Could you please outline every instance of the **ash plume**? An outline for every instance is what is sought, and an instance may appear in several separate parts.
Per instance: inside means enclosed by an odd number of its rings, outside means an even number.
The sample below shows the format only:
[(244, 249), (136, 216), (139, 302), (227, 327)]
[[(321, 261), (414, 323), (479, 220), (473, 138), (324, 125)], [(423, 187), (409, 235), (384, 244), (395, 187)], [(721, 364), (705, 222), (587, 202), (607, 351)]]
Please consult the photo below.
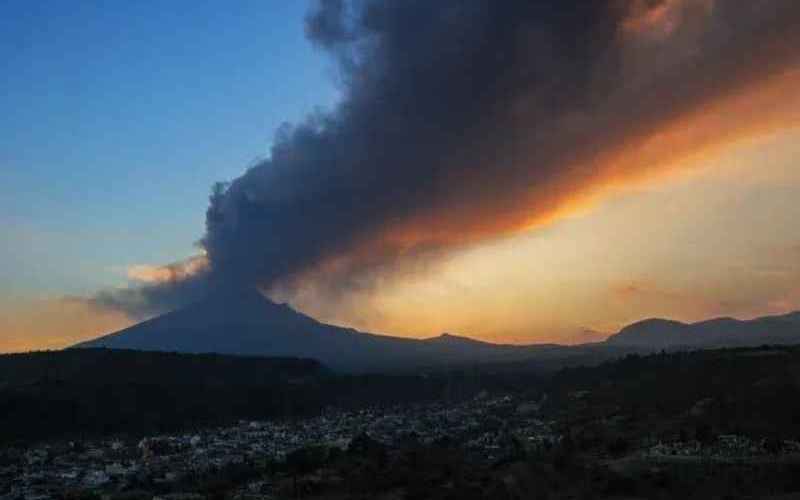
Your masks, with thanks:
[[(209, 263), (190, 275), (99, 296), (102, 304), (146, 314), (172, 308), (219, 286), (258, 286), (266, 290), (314, 286), (332, 295), (420, 262), (432, 261), (460, 248), (546, 224), (612, 184), (632, 182), (668, 171), (679, 158), (750, 134), (783, 126), (797, 115), (785, 116), (776, 104), (791, 97), (779, 94), (789, 80), (796, 85), (800, 42), (800, 2), (793, 0), (751, 1), (727, 0), (476, 0), (458, 1), (324, 0), (306, 18), (308, 40), (333, 57), (344, 98), (332, 112), (315, 114), (299, 125), (279, 129), (269, 157), (229, 183), (214, 187), (207, 213), (206, 232), (201, 242)], [(729, 112), (744, 113), (753, 112), (744, 119), (719, 120)]]

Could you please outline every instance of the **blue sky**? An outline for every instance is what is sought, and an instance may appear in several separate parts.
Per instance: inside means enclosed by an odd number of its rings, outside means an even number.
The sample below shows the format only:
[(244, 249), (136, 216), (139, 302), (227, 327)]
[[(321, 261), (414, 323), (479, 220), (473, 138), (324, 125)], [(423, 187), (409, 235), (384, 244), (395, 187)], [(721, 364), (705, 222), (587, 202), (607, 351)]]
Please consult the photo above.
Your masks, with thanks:
[(273, 131), (284, 121), (296, 122), (319, 106), (330, 108), (338, 97), (328, 60), (305, 39), (303, 18), (309, 6), (305, 1), (258, 1), (232, 2), (146, 1), (126, 2), (5, 1), (0, 9), (0, 60), (4, 63), (0, 86), (0, 182), (5, 187), (0, 195), (0, 293), (21, 297), (63, 293), (89, 293), (99, 287), (123, 283), (125, 266), (138, 263), (164, 263), (185, 257), (193, 252), (192, 244), (202, 235), (207, 196), (212, 182), (234, 178), (256, 159), (267, 154)]

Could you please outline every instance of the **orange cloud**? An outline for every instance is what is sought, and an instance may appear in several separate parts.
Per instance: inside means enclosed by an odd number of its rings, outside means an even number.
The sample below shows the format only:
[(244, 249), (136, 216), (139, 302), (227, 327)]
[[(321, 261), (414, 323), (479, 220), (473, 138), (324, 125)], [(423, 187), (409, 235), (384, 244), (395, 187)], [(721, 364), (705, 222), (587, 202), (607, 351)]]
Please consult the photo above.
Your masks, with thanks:
[(131, 266), (127, 271), (127, 277), (131, 280), (145, 284), (157, 284), (174, 282), (184, 280), (196, 274), (207, 270), (209, 265), (206, 255), (198, 255), (182, 261), (160, 266), (144, 264)]
[[(703, 104), (683, 115), (676, 117), (655, 130), (646, 130), (627, 139), (615, 149), (578, 159), (561, 168), (566, 173), (547, 185), (532, 185), (526, 194), (518, 198), (488, 200), (491, 210), (477, 201), (473, 206), (465, 205), (456, 210), (444, 210), (409, 220), (400, 225), (390, 226), (373, 245), (394, 247), (402, 253), (413, 248), (462, 245), (537, 228), (586, 209), (610, 193), (625, 187), (651, 182), (709, 164), (701, 160), (712, 158), (726, 148), (789, 128), (800, 126), (800, 95), (796, 90), (800, 85), (800, 70), (792, 69), (737, 92)], [(361, 249), (347, 258), (361, 260), (377, 249), (372, 247)]]
[[(502, 199), (476, 200), (474, 204), (447, 210), (434, 210), (382, 228), (379, 236), (369, 236), (349, 252), (324, 259), (318, 266), (298, 276), (287, 286), (285, 282), (273, 288), (271, 295), (315, 311), (330, 310), (343, 307), (349, 299), (336, 298), (343, 292), (349, 293), (367, 288), (378, 290), (397, 277), (406, 280), (432, 272), (431, 266), (441, 265), (443, 253), (542, 228), (567, 217), (586, 212), (599, 202), (623, 189), (663, 181), (713, 164), (711, 160), (725, 150), (789, 128), (800, 126), (800, 97), (794, 89), (800, 88), (800, 71), (793, 69), (705, 103), (668, 121), (656, 130), (645, 129), (621, 143), (617, 148), (577, 159), (562, 168), (568, 173), (544, 186), (532, 185), (528, 192)], [(705, 300), (696, 307), (690, 307), (690, 314), (696, 318), (724, 309), (719, 303)], [(674, 297), (666, 301), (684, 308), (688, 303)], [(387, 256), (391, 256), (390, 272), (386, 271)], [(376, 268), (376, 273), (364, 272), (372, 267)]]
[(713, 11), (715, 0), (662, 0), (654, 4), (650, 1), (644, 0), (636, 0), (632, 2), (626, 2), (625, 6), (628, 10), (628, 16), (621, 25), (621, 29), (624, 35), (644, 37), (661, 40), (669, 37), (678, 30), (680, 26), (689, 21), (709, 16)]

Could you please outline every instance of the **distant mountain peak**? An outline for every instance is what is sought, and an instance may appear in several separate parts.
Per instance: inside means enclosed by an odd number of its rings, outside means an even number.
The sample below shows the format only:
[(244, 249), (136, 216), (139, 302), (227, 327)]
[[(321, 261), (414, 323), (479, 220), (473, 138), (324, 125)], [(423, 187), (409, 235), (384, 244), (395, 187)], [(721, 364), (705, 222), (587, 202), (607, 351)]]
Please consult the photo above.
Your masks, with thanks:
[(610, 336), (606, 342), (610, 345), (657, 349), (675, 347), (696, 347), (743, 346), (747, 345), (796, 343), (800, 341), (800, 311), (778, 316), (767, 316), (744, 321), (729, 317), (720, 317), (693, 323), (685, 323), (668, 319), (652, 318), (636, 322), (623, 328), (617, 334)]
[(460, 335), (444, 332), (437, 336), (426, 339), (424, 341), (431, 342), (445, 343), (458, 344), (489, 344), (483, 341)]
[(653, 317), (651, 318), (647, 318), (637, 321), (626, 326), (621, 331), (628, 329), (636, 328), (647, 327), (678, 326), (686, 326), (687, 324), (679, 321), (665, 318)]
[(794, 311), (782, 315), (777, 317), (788, 321), (799, 322), (800, 322), (800, 311)]

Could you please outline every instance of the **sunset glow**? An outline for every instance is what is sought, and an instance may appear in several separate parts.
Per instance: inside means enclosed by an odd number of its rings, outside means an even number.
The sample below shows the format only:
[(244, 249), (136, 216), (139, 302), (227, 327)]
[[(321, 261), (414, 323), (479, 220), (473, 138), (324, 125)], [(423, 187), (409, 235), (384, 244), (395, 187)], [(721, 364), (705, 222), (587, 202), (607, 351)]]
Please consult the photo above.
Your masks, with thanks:
[[(33, 89), (22, 80), (8, 81), (5, 93), (81, 115), (76, 130), (54, 118), (39, 137), (33, 125), (56, 111), (15, 108), (24, 125), (6, 133), (3, 180), (19, 189), (2, 201), (0, 219), (7, 228), (1, 251), (0, 352), (63, 347), (184, 305), (218, 287), (253, 287), (320, 320), (381, 333), (424, 338), (446, 331), (508, 344), (600, 340), (630, 322), (655, 315), (690, 321), (717, 316), (751, 317), (800, 309), (800, 231), (797, 198), (800, 194), (800, 35), (790, 19), (800, 11), (786, 0), (743, 5), (721, 0), (603, 1), (578, 13), (509, 5), (436, 12), (430, 51), (397, 48), (405, 31), (366, 16), (350, 27), (335, 8), (307, 18), (305, 9), (285, 8), (294, 28), (279, 35), (303, 61), (285, 73), (274, 63), (294, 56), (272, 51), (266, 69), (247, 77), (215, 69), (247, 66), (234, 49), (262, 32), (242, 11), (242, 36), (192, 53), (190, 69), (159, 62), (177, 72), (152, 83), (141, 75), (161, 75), (147, 66), (131, 80), (101, 68), (124, 69), (98, 51), (98, 75), (83, 82), (126, 92), (93, 109), (72, 109), (72, 101)], [(113, 126), (93, 123), (141, 92), (129, 83), (141, 78), (147, 96), (175, 90), (200, 74), (196, 96), (167, 100)], [(16, 74), (39, 71), (31, 61), (62, 57), (59, 47), (43, 42), (15, 53)], [(508, 37), (490, 23), (517, 15), (515, 9), (529, 17)], [(182, 109), (153, 128), (136, 122), (168, 110), (171, 102)], [(148, 66), (152, 47), (141, 46), (127, 56)], [(170, 25), (131, 26), (168, 39)], [(92, 45), (64, 27), (76, 53)], [(89, 27), (100, 37), (106, 29), (99, 11)], [(53, 66), (54, 74), (68, 80), (71, 70)], [(277, 129), (267, 154), (261, 141)], [(487, 23), (484, 32), (458, 22)], [(72, 174), (57, 171), (61, 157)], [(45, 20), (33, 16), (30, 33)], [(181, 40), (172, 57), (184, 58)]]

